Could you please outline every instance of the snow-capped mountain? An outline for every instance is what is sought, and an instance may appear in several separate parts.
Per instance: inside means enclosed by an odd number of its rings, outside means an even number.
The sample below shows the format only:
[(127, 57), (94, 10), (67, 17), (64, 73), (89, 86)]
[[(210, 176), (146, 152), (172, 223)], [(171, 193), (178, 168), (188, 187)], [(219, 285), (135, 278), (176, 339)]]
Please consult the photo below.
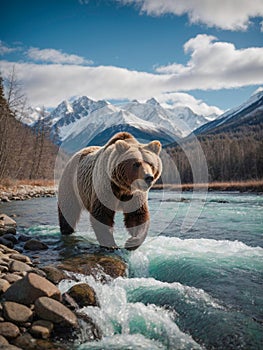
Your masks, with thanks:
[(87, 124), (87, 117), (94, 111), (104, 107), (109, 104), (105, 101), (94, 101), (85, 96), (79, 98), (71, 103), (68, 101), (64, 101), (57, 106), (50, 114), (49, 117), (52, 124), (53, 130), (57, 130), (60, 141), (63, 141), (71, 131), (74, 126), (79, 122), (77, 121), (84, 120)]
[(234, 131), (240, 126), (248, 124), (250, 125), (254, 124), (263, 123), (263, 91), (254, 94), (244, 103), (239, 106), (228, 111), (224, 113), (214, 120), (202, 126), (194, 131), (196, 135), (222, 132), (231, 130)]
[(133, 114), (110, 104), (105, 106), (94, 111), (84, 118), (81, 119), (71, 127), (66, 136), (62, 141), (62, 147), (68, 151), (73, 152), (88, 145), (102, 145), (114, 134), (119, 131), (130, 131), (142, 142), (148, 142), (148, 141), (156, 138), (165, 143), (173, 142), (178, 137), (162, 127), (160, 127), (153, 123), (137, 117)]
[(209, 121), (204, 117), (196, 114), (188, 107), (165, 108), (153, 98), (143, 103), (136, 101), (125, 103), (121, 105), (114, 105), (104, 100), (96, 101), (84, 96), (70, 101), (64, 101), (57, 106), (47, 117), (51, 125), (53, 134), (56, 134), (56, 138), (61, 145), (69, 152), (74, 152), (81, 148), (91, 144), (98, 145), (104, 144), (114, 133), (121, 130), (130, 132), (142, 142), (148, 142), (154, 139), (158, 139), (164, 144), (168, 144), (186, 136), (199, 126)]
[(180, 106), (173, 108), (165, 108), (160, 105), (156, 99), (152, 98), (145, 103), (141, 103), (137, 101), (133, 101), (126, 104), (122, 106), (122, 108), (140, 117), (145, 120), (153, 122), (169, 130), (173, 130), (176, 135), (180, 137), (184, 137), (191, 133), (195, 129), (209, 121), (210, 120), (200, 115), (195, 114), (189, 107), (184, 106)]

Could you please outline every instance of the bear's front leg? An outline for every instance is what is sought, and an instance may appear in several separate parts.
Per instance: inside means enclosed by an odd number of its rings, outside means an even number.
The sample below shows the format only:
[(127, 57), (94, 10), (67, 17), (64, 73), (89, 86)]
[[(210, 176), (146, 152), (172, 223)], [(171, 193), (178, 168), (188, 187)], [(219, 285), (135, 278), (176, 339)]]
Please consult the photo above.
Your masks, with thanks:
[(98, 241), (102, 247), (113, 248), (117, 248), (117, 244), (116, 244), (113, 236), (113, 232), (114, 218), (115, 212), (112, 210), (106, 207), (97, 199), (93, 201), (93, 205), (90, 212), (90, 220)]
[(127, 240), (125, 244), (125, 248), (129, 250), (134, 250), (136, 249), (142, 244), (146, 237), (148, 232), (150, 222), (149, 219), (149, 213), (147, 204), (145, 203), (144, 205), (137, 210), (133, 212), (129, 213), (124, 213), (124, 219), (125, 225), (128, 231), (132, 237), (131, 237)]

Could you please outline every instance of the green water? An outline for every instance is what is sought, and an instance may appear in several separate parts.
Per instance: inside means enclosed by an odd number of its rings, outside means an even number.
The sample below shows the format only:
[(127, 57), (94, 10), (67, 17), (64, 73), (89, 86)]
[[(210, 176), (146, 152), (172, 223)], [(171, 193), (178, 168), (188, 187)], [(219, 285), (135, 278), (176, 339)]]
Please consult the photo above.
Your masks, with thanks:
[[(89, 343), (82, 339), (74, 346), (78, 349), (221, 349), (261, 349), (263, 342), (263, 298), (262, 291), (263, 243), (262, 239), (263, 227), (263, 196), (253, 194), (223, 193), (194, 194), (190, 193), (160, 192), (150, 192), (151, 226), (148, 238), (138, 250), (128, 253), (121, 249), (116, 253), (124, 258), (129, 264), (129, 277), (116, 279), (106, 284), (99, 283), (90, 276), (76, 275), (77, 281), (62, 281), (59, 287), (63, 292), (78, 281), (87, 281), (96, 291), (101, 307), (88, 307), (83, 309), (99, 326), (104, 334), (101, 341)], [(8, 214), (15, 213), (19, 232), (39, 237), (50, 245), (48, 252), (38, 254), (43, 264), (60, 260), (66, 257), (98, 249), (94, 235), (86, 217), (82, 219), (74, 236), (66, 239), (60, 236), (57, 224), (55, 197), (22, 202), (16, 202), (1, 204), (0, 210)], [(121, 247), (128, 236), (124, 233), (121, 214), (116, 217), (116, 228), (115, 237)]]

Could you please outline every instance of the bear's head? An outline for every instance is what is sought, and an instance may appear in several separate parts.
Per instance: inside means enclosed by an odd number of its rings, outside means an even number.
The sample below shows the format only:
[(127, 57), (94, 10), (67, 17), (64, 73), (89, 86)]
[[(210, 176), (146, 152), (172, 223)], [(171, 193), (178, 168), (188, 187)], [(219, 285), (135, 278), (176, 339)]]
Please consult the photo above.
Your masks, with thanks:
[(139, 144), (135, 138), (132, 137), (124, 140), (117, 140), (112, 147), (109, 163), (111, 175), (111, 181), (125, 192), (131, 194), (137, 191), (141, 191), (146, 192), (157, 180), (160, 177), (162, 169), (162, 164), (159, 156), (161, 149), (161, 143), (158, 141), (153, 141), (148, 144)]

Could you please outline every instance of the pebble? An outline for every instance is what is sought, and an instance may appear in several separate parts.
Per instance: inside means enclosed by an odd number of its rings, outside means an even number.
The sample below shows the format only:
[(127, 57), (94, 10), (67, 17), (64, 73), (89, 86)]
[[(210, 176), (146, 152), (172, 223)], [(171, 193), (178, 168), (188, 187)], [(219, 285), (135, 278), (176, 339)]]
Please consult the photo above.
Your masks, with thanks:
[(70, 288), (68, 292), (67, 291), (68, 295), (74, 299), (80, 308), (87, 306), (99, 306), (94, 289), (87, 284), (85, 283), (79, 283)]
[(23, 185), (23, 189), (19, 186), (10, 188), (7, 188), (5, 191), (1, 191), (0, 197), (0, 201), (5, 202), (9, 202), (12, 200), (17, 200), (15, 201), (34, 198), (45, 197), (51, 197), (55, 196), (55, 188), (52, 186), (39, 186), (27, 185)]
[(11, 259), (12, 259), (26, 263), (30, 265), (32, 265), (31, 262), (30, 258), (24, 255), (20, 254), (12, 254), (8, 257)]
[[(92, 275), (96, 278), (105, 282), (110, 278), (115, 278), (119, 276), (125, 276), (128, 267), (121, 259), (106, 255), (86, 254), (68, 259), (55, 266), (51, 265), (40, 269), (33, 264), (30, 258), (22, 253), (28, 248), (32, 250), (48, 249), (47, 245), (40, 241), (24, 235), (15, 236), (16, 225), (12, 222), (13, 226), (7, 226), (11, 231), (7, 233), (2, 214), (0, 214), (0, 293), (2, 302), (0, 302), (0, 350), (4, 345), (4, 349), (43, 350), (47, 349), (51, 350), (58, 349), (62, 350), (72, 348), (72, 340), (81, 339), (86, 342), (102, 338), (102, 332), (94, 322), (86, 315), (80, 313), (80, 308), (87, 306), (100, 306), (95, 291), (86, 283), (79, 283), (62, 295), (56, 285), (62, 280), (68, 278), (73, 278), (74, 273), (82, 273), (86, 275)], [(12, 246), (20, 241), (20, 247), (15, 250)], [(56, 340), (62, 340), (67, 345), (57, 344)], [(21, 248), (23, 242), (25, 249)]]
[(31, 329), (30, 328), (30, 333), (38, 338), (47, 339), (51, 336), (51, 332), (53, 331), (54, 326), (52, 322), (45, 320), (38, 320), (33, 323)]
[(27, 241), (26, 242), (24, 245), (24, 249), (26, 250), (35, 251), (40, 250), (44, 250), (48, 249), (48, 246), (44, 243), (36, 239), (31, 239)]
[(4, 294), (4, 298), (9, 301), (13, 301), (27, 305), (34, 303), (39, 297), (44, 296), (51, 297), (58, 300), (61, 300), (61, 294), (59, 290), (56, 286), (46, 279), (34, 273), (30, 272), (24, 277), (20, 280), (11, 285), (11, 286)]
[(13, 302), (5, 302), (1, 305), (3, 305), (3, 315), (6, 320), (14, 323), (20, 325), (26, 324), (27, 322), (31, 322), (31, 321), (33, 317), (33, 313), (31, 309), (23, 305)]
[(10, 286), (10, 284), (6, 279), (2, 279), (1, 277), (0, 282), (0, 294), (4, 293)]
[(4, 279), (10, 283), (11, 284), (12, 284), (22, 279), (22, 277), (13, 273), (8, 273), (2, 278)]
[(47, 267), (43, 267), (43, 269), (46, 274), (46, 278), (52, 282), (52, 283), (57, 284), (62, 280), (67, 278), (68, 277), (66, 273), (64, 271), (57, 268), (53, 266), (45, 266)]
[(10, 322), (1, 322), (0, 325), (0, 335), (8, 339), (13, 339), (17, 337), (20, 333), (19, 328), (14, 324)]
[(9, 268), (10, 272), (27, 272), (33, 269), (32, 268), (32, 267), (25, 263), (20, 261), (14, 260), (15, 261), (11, 261)]
[(40, 318), (57, 323), (63, 326), (68, 326), (76, 328), (78, 327), (78, 321), (76, 315), (70, 310), (61, 303), (56, 300), (46, 297), (41, 297), (36, 300), (35, 305), (35, 309), (36, 313)]
[(9, 345), (9, 343), (6, 338), (1, 335), (0, 336), (0, 345)]

